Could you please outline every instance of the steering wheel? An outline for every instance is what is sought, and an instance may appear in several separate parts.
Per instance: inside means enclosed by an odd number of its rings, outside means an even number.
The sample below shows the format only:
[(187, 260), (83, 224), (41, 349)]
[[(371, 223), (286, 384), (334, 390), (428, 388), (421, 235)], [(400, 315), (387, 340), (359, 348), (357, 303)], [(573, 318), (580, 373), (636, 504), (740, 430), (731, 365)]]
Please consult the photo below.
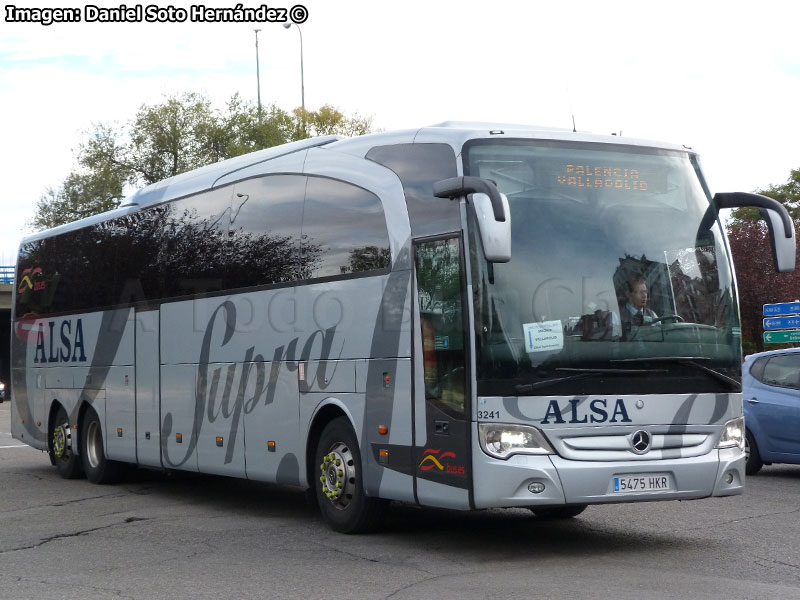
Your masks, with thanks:
[(663, 321), (678, 322), (684, 322), (684, 320), (681, 316), (674, 314), (670, 315), (666, 315), (653, 319), (652, 323), (665, 322)]

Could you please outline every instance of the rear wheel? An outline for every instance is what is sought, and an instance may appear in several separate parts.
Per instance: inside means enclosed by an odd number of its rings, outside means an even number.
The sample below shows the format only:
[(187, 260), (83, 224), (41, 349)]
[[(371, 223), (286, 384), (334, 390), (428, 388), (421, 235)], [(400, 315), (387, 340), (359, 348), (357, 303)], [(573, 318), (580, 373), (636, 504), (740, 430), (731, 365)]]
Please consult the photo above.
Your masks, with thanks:
[(535, 508), (531, 508), (531, 510), (537, 518), (546, 519), (563, 519), (572, 518), (582, 513), (587, 507), (587, 505), (565, 505), (567, 506), (562, 506)]
[(114, 461), (108, 460), (105, 453), (102, 430), (99, 418), (96, 412), (90, 408), (85, 412), (82, 425), (81, 452), (84, 470), (88, 480), (97, 484), (107, 484), (119, 482), (122, 477), (124, 464)]
[(745, 469), (746, 475), (754, 475), (761, 469), (764, 463), (761, 460), (757, 444), (750, 431), (746, 430), (745, 452), (746, 458), (746, 465)]
[(73, 435), (77, 434), (70, 424), (68, 415), (63, 407), (59, 407), (53, 422), (51, 441), (51, 458), (61, 476), (66, 479), (75, 479), (83, 476), (83, 466), (80, 457), (73, 452)]
[(347, 419), (341, 416), (330, 422), (323, 431), (320, 437), (315, 455), (315, 463), (318, 467), (318, 477), (314, 483), (316, 500), (324, 520), (335, 530), (344, 533), (359, 533), (375, 529), (384, 516), (387, 503), (383, 500), (365, 495), (363, 488), (363, 473), (359, 448), (354, 432)]

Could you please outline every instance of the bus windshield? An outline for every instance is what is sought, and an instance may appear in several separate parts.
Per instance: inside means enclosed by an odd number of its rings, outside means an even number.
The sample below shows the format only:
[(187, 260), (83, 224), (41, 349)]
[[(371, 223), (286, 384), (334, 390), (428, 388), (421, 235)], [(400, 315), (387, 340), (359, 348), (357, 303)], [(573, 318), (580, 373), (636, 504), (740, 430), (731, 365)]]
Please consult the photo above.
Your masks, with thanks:
[(507, 263), (489, 264), (483, 257), (478, 234), (470, 236), (475, 322), (478, 395), (487, 396), (690, 393), (739, 391), (740, 331), (733, 279), (723, 232), (702, 183), (697, 163), (690, 153), (636, 146), (525, 140), (474, 140), (464, 147), (464, 174), (493, 180), (509, 200), (512, 230), (512, 260)]

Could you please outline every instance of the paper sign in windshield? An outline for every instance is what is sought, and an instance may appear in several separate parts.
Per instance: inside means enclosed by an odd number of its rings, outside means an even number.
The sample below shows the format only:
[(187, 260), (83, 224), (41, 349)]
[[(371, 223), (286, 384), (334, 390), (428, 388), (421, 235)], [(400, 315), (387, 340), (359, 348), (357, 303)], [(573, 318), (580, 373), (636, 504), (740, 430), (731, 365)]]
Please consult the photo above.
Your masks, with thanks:
[(530, 323), (523, 324), (523, 329), (526, 351), (530, 353), (536, 352), (553, 351), (558, 351), (562, 349), (564, 344), (564, 339), (562, 325), (560, 320)]

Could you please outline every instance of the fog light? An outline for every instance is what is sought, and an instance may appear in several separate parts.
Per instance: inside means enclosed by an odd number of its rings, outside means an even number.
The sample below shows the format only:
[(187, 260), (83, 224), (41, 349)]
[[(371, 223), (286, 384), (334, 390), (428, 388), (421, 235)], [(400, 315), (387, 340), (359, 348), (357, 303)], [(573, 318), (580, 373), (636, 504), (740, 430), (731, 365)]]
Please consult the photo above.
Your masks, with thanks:
[(728, 472), (725, 477), (725, 483), (730, 485), (731, 484), (732, 484), (734, 480), (734, 476), (732, 472)]
[(539, 494), (545, 490), (545, 484), (538, 482), (533, 482), (528, 485), (528, 491), (534, 494)]

